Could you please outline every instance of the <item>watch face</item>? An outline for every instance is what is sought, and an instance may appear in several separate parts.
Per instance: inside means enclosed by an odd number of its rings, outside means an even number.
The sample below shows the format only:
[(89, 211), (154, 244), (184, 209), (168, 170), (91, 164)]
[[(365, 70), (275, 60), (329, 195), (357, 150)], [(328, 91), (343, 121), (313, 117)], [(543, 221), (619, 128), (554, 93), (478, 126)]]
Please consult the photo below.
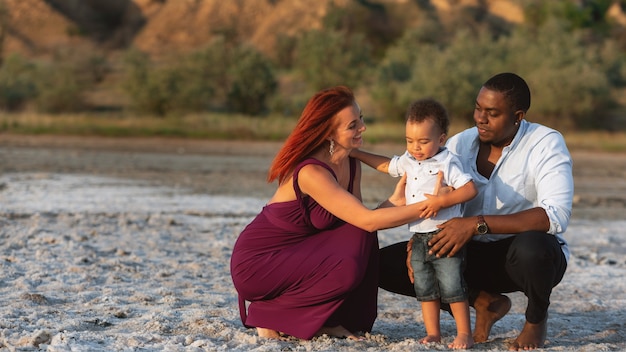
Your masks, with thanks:
[(480, 223), (482, 224), (478, 224), (477, 228), (477, 232), (482, 235), (486, 234), (488, 230), (488, 228), (486, 224), (484, 223)]

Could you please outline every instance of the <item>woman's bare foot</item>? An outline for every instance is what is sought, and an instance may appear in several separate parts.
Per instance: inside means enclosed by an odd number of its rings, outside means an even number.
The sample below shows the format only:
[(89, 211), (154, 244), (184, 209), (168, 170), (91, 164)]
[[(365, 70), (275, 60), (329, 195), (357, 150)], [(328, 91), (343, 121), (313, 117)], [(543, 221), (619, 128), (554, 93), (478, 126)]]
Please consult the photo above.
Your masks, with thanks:
[(455, 349), (469, 349), (473, 347), (474, 343), (473, 337), (468, 334), (464, 333), (460, 333), (462, 334), (458, 334), (454, 341), (452, 343), (448, 344), (448, 348)]
[(547, 316), (542, 322), (535, 324), (530, 323), (526, 321), (523, 329), (519, 336), (514, 341), (509, 348), (509, 350), (530, 350), (544, 347), (545, 341), (547, 334)]
[(334, 327), (323, 327), (317, 332), (315, 336), (320, 336), (325, 334), (332, 337), (345, 338), (350, 340), (359, 341), (364, 339), (362, 337), (358, 337), (342, 326), (340, 325)]
[(437, 343), (441, 342), (441, 338), (440, 336), (432, 335), (428, 335), (418, 341), (423, 344), (433, 343)]
[(495, 322), (499, 320), (507, 314), (511, 307), (511, 301), (507, 296), (500, 294), (492, 294), (481, 290), (474, 303), (474, 307), (476, 311), (476, 319), (473, 339), (475, 343), (479, 343), (487, 341), (491, 329)]
[(275, 330), (273, 330), (265, 328), (261, 328), (257, 327), (257, 332), (259, 337), (263, 338), (276, 339), (280, 339), (281, 337), (279, 333)]

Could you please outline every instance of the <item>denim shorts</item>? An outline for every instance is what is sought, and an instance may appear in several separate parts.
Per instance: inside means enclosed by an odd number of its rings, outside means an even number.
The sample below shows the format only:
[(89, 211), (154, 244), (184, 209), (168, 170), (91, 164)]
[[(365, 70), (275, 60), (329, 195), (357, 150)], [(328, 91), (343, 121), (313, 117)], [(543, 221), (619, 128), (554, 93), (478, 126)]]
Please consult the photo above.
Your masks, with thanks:
[(438, 258), (434, 255), (428, 255), (429, 246), (428, 241), (439, 231), (435, 231), (430, 233), (414, 233), (412, 238), (413, 240), (412, 248), (411, 263), (414, 273), (414, 285), (417, 301), (430, 301), (440, 299), (442, 303), (452, 303), (467, 300), (467, 287), (463, 278), (463, 273), (465, 262), (465, 248), (458, 252), (452, 257), (444, 257)]

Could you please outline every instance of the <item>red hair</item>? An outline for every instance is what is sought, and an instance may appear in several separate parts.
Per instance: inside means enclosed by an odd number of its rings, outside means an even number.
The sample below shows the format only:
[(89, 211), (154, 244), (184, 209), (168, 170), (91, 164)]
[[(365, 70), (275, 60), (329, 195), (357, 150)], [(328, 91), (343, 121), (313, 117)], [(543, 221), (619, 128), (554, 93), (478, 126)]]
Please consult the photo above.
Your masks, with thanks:
[(334, 116), (345, 108), (355, 104), (354, 94), (350, 89), (344, 86), (338, 86), (319, 91), (308, 101), (295, 127), (274, 159), (270, 167), (267, 180), (271, 183), (277, 178), (280, 184), (287, 178), (296, 166), (300, 162), (326, 143), (326, 139), (331, 135), (335, 124)]

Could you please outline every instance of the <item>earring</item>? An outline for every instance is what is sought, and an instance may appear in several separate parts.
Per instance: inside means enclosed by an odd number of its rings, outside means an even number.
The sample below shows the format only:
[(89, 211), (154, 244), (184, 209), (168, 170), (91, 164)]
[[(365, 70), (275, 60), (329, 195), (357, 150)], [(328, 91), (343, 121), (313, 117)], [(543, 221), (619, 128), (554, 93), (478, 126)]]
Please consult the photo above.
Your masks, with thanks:
[(330, 144), (329, 153), (331, 156), (334, 154), (334, 140), (330, 140)]

